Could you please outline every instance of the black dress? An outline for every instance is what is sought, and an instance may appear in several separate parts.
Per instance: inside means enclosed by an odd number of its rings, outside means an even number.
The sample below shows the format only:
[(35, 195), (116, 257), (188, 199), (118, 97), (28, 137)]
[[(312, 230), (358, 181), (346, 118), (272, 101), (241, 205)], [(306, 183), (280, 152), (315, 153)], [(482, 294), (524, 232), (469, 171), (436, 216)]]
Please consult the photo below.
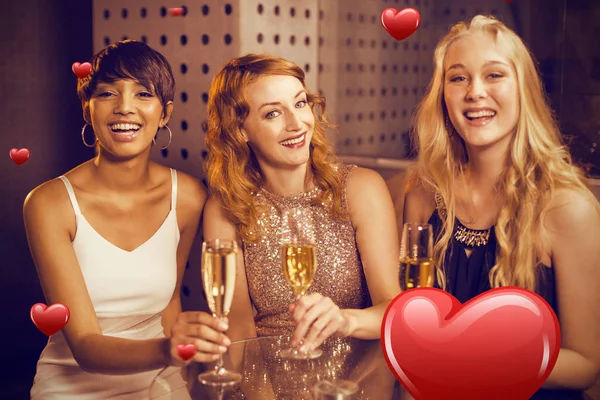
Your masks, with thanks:
[[(489, 272), (495, 263), (497, 243), (493, 227), (487, 230), (473, 230), (466, 227), (457, 219), (455, 220), (454, 234), (447, 250), (444, 262), (444, 270), (446, 277), (446, 290), (464, 304), (465, 302), (490, 289)], [(552, 308), (560, 321), (560, 318), (556, 296), (555, 273), (553, 267), (539, 266), (537, 273), (537, 287), (536, 292), (545, 299)], [(585, 396), (583, 391), (569, 390), (559, 390), (539, 389), (530, 400), (584, 400)], [(434, 238), (439, 237), (443, 224), (442, 220), (445, 210), (439, 198), (436, 198), (438, 206), (428, 221), (432, 226)], [(473, 250), (469, 258), (466, 254), (465, 249)], [(440, 288), (436, 277), (435, 287)]]

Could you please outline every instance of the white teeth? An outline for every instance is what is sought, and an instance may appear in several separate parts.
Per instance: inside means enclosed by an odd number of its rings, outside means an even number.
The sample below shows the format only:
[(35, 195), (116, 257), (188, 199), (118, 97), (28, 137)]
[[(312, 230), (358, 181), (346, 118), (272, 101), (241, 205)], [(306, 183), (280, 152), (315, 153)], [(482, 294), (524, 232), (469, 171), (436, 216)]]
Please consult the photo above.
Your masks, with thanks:
[(114, 131), (114, 130), (127, 131), (134, 131), (140, 129), (141, 126), (136, 124), (128, 124), (118, 123), (120, 124), (115, 124), (111, 125), (111, 129)]
[(497, 114), (493, 111), (489, 110), (481, 110), (483, 111), (471, 112), (467, 112), (465, 115), (470, 118), (490, 117), (496, 116), (494, 115)]
[(304, 140), (305, 136), (305, 134), (304, 134), (298, 138), (280, 142), (280, 144), (285, 145), (291, 145), (295, 144), (300, 143)]

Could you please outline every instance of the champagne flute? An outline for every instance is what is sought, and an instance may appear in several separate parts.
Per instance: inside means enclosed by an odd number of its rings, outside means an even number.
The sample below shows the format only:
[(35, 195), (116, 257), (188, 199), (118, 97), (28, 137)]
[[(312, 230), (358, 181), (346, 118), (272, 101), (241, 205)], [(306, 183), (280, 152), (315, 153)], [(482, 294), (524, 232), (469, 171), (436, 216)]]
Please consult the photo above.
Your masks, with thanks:
[[(204, 241), (202, 247), (202, 279), (208, 305), (214, 318), (224, 319), (229, 313), (233, 297), (235, 284), (238, 252), (236, 241), (216, 239), (211, 241)], [(223, 357), (220, 353), (218, 363), (212, 371), (206, 372), (198, 376), (199, 381), (210, 386), (227, 386), (235, 384), (241, 380), (241, 375), (225, 369), (223, 365)]]
[[(316, 238), (315, 227), (311, 210), (307, 208), (293, 208), (282, 212), (282, 235), (281, 256), (283, 273), (287, 282), (293, 287), (297, 302), (305, 294), (313, 282), (317, 266), (316, 249)], [(279, 352), (282, 358), (303, 359), (314, 359), (320, 357), (322, 352), (319, 348), (302, 352), (292, 347)]]
[(402, 291), (419, 287), (432, 287), (434, 283), (434, 264), (432, 259), (433, 249), (433, 234), (432, 225), (425, 223), (405, 223), (403, 229), (400, 253), (400, 284)]

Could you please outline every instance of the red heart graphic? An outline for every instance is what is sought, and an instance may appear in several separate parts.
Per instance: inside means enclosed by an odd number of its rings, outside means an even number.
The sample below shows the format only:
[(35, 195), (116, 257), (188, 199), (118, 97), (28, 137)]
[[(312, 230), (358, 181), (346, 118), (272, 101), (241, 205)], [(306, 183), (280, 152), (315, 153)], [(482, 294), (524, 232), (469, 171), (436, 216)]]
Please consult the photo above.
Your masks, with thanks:
[(72, 70), (79, 79), (81, 79), (86, 77), (90, 74), (92, 70), (92, 66), (89, 62), (85, 62), (82, 64), (78, 63), (80, 62), (74, 62), (72, 66)]
[(530, 291), (515, 287), (504, 287), (487, 291), (462, 305), (455, 297), (439, 289), (429, 288), (417, 288), (403, 292), (392, 301), (385, 313), (382, 328), (382, 345), (388, 366), (409, 393), (417, 400), (444, 399), (448, 398), (497, 400), (514, 399), (529, 399), (548, 377), (558, 358), (561, 338), (558, 320), (552, 309), (542, 297)]
[(397, 40), (402, 40), (412, 35), (417, 29), (420, 23), (420, 14), (415, 8), (406, 8), (400, 11), (399, 11), (394, 8), (385, 8), (381, 15), (381, 23), (388, 33)]
[(28, 160), (30, 156), (30, 152), (29, 150), (25, 148), (21, 149), (12, 148), (9, 153), (10, 158), (18, 165), (22, 164)]
[(177, 346), (177, 351), (179, 355), (182, 359), (186, 361), (193, 357), (196, 351), (196, 349), (195, 345), (191, 344), (186, 345), (180, 344), (178, 345)]
[(70, 314), (68, 307), (61, 303), (55, 303), (49, 307), (42, 303), (38, 303), (31, 306), (30, 315), (31, 319), (37, 328), (43, 333), (48, 336), (52, 335), (63, 329), (69, 320)]
[(168, 11), (171, 16), (182, 16), (184, 13), (184, 9), (182, 8), (169, 8)]

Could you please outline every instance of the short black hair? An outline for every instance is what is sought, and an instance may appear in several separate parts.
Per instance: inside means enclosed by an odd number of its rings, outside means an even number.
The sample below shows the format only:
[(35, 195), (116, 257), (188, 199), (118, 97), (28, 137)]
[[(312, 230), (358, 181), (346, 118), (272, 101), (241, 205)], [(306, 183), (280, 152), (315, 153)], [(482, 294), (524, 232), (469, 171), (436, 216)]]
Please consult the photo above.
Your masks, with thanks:
[(141, 42), (130, 40), (124, 40), (110, 45), (96, 54), (90, 62), (92, 66), (92, 72), (86, 77), (78, 80), (77, 91), (83, 107), (88, 103), (99, 83), (110, 83), (120, 79), (131, 79), (138, 82), (151, 92), (158, 97), (163, 107), (163, 113), (166, 108), (166, 104), (174, 99), (175, 87), (175, 82), (171, 66), (163, 55)]

